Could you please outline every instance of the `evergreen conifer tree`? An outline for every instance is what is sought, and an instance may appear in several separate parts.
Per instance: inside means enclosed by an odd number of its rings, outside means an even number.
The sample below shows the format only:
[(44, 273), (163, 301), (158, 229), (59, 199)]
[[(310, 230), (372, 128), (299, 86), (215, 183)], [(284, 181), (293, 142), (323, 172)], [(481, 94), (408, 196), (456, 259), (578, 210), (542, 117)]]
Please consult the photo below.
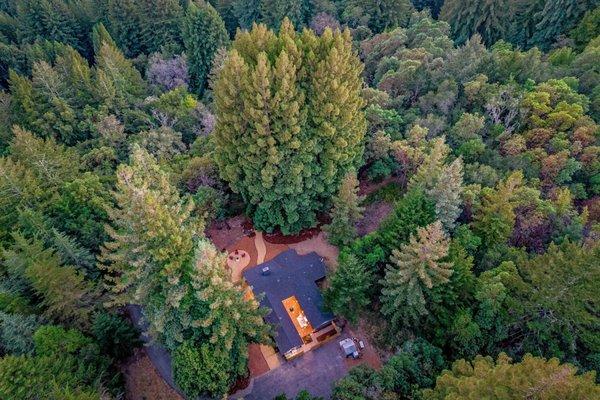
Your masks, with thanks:
[(270, 343), (269, 328), (262, 320), (267, 310), (260, 308), (256, 300), (245, 300), (243, 291), (231, 282), (231, 278), (225, 266), (225, 254), (220, 253), (206, 238), (198, 241), (195, 256), (195, 266), (192, 272), (191, 282), (196, 297), (199, 302), (199, 314), (193, 314), (193, 325), (199, 327), (211, 345), (218, 349), (223, 349), (229, 354), (234, 375), (245, 375), (248, 358), (247, 349), (248, 343)]
[(491, 45), (500, 39), (506, 37), (514, 10), (514, 6), (517, 2), (512, 3), (508, 0), (446, 0), (440, 11), (440, 19), (449, 23), (452, 28), (453, 35), (457, 43), (462, 44), (466, 42), (474, 34), (478, 33), (486, 44)]
[(278, 29), (286, 16), (295, 26), (301, 26), (303, 22), (302, 0), (261, 0), (261, 22), (266, 24), (269, 28)]
[(491, 248), (494, 246), (506, 243), (512, 233), (515, 223), (515, 212), (514, 212), (516, 196), (522, 185), (523, 175), (521, 171), (516, 171), (497, 185), (496, 189), (488, 188), (484, 188), (481, 194), (481, 202), (474, 215), (473, 228), (475, 233), (481, 237), (486, 248)]
[(218, 49), (227, 45), (228, 41), (228, 35), (223, 21), (215, 9), (207, 1), (197, 5), (191, 1), (187, 8), (182, 24), (182, 34), (188, 62), (190, 81), (190, 85), (193, 91), (201, 95), (204, 91), (207, 85), (207, 80), (211, 67), (213, 59)]
[(234, 191), (241, 194), (248, 207), (257, 228), (270, 231), (278, 227), (286, 234), (316, 224), (316, 213), (321, 210), (336, 191), (349, 170), (357, 168), (361, 160), (365, 123), (360, 92), (362, 83), (360, 62), (352, 50), (349, 32), (332, 32), (328, 30), (318, 38), (310, 29), (297, 34), (287, 19), (277, 35), (261, 24), (248, 32), (239, 32), (214, 90), (218, 124), (215, 129), (215, 157), (221, 175)]
[(235, 17), (240, 28), (245, 29), (250, 29), (254, 23), (260, 22), (261, 18), (261, 8), (262, 0), (232, 0), (232, 12)]
[(355, 323), (359, 313), (370, 304), (369, 291), (373, 284), (373, 273), (365, 267), (360, 260), (350, 253), (340, 253), (338, 261), (338, 265), (334, 273), (329, 278), (329, 286), (324, 293), (325, 303), (334, 313), (348, 319), (350, 322)]
[(399, 327), (403, 323), (413, 324), (418, 322), (420, 317), (427, 314), (425, 291), (437, 285), (447, 283), (453, 271), (451, 263), (440, 261), (448, 255), (449, 244), (440, 222), (436, 221), (424, 228), (419, 228), (415, 236), (411, 236), (410, 242), (401, 246), (399, 250), (394, 250), (390, 259), (391, 263), (387, 267), (385, 277), (382, 281), (383, 287), (381, 297), (382, 306), (381, 311), (391, 322), (394, 326)]
[(93, 300), (93, 293), (89, 283), (85, 281), (83, 275), (79, 273), (71, 266), (62, 265), (60, 258), (53, 249), (44, 247), (43, 243), (38, 240), (31, 241), (19, 234), (13, 234), (14, 243), (10, 249), (3, 254), (3, 261), (7, 267), (9, 274), (26, 280), (36, 294), (40, 297), (44, 315), (48, 318), (83, 328), (88, 327), (90, 315), (94, 305)]
[(448, 165), (444, 167), (434, 187), (428, 190), (428, 194), (433, 198), (436, 204), (436, 214), (437, 218), (442, 224), (447, 233), (453, 230), (456, 221), (461, 213), (461, 198), (463, 178), (462, 170), (463, 166), (462, 159), (458, 158)]
[(116, 206), (107, 211), (112, 223), (106, 229), (111, 240), (105, 244), (100, 259), (107, 273), (107, 283), (112, 293), (109, 304), (120, 305), (131, 302), (143, 305), (145, 314), (150, 324), (150, 331), (158, 336), (171, 349), (184, 339), (182, 332), (191, 326), (190, 316), (183, 318), (187, 311), (180, 303), (189, 289), (185, 282), (186, 270), (192, 262), (194, 247), (194, 238), (202, 232), (202, 223), (191, 216), (194, 205), (191, 199), (181, 198), (176, 188), (171, 185), (165, 172), (160, 169), (154, 158), (137, 146), (133, 147), (130, 165), (121, 165), (118, 170), (115, 197)]
[[(128, 57), (135, 57), (143, 52), (143, 47), (141, 37), (142, 33), (140, 27), (142, 23), (136, 0), (107, 0), (107, 13), (108, 27), (114, 40)], [(98, 49), (96, 49), (96, 54), (98, 53)]]
[(332, 222), (324, 228), (328, 235), (328, 240), (333, 244), (337, 246), (348, 245), (356, 236), (356, 231), (355, 224), (361, 219), (364, 208), (359, 205), (364, 198), (358, 195), (359, 188), (358, 187), (359, 182), (354, 171), (350, 171), (342, 181), (338, 193), (333, 199), (333, 208), (331, 214)]

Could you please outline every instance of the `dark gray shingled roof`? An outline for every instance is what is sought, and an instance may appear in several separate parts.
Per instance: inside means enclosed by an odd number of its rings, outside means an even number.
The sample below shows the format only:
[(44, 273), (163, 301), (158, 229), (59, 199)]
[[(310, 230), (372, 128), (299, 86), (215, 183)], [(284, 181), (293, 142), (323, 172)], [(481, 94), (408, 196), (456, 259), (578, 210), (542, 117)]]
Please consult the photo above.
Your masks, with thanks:
[[(291, 296), (296, 297), (312, 327), (316, 329), (329, 322), (333, 319), (333, 314), (322, 310), (323, 300), (316, 281), (326, 276), (326, 269), (321, 257), (313, 252), (307, 255), (299, 255), (292, 249), (280, 254), (271, 260), (244, 271), (243, 275), (247, 283), (252, 287), (253, 293), (257, 296), (264, 292), (261, 305), (272, 310), (265, 318), (267, 322), (275, 325), (276, 333), (275, 341), (281, 353), (303, 344), (302, 340), (299, 335), (282, 303), (283, 300)], [(271, 272), (267, 275), (263, 275), (262, 271), (267, 266)]]

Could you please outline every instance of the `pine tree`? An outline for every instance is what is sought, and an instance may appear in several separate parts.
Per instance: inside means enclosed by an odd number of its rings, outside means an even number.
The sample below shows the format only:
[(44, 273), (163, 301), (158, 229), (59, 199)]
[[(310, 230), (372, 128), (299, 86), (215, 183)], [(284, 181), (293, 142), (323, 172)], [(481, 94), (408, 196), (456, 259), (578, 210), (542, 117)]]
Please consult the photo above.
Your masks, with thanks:
[(261, 19), (261, 8), (262, 0), (232, 0), (232, 12), (235, 17), (240, 28), (244, 29), (248, 29), (252, 28), (253, 23), (258, 23)]
[(197, 398), (207, 393), (216, 398), (222, 398), (230, 388), (234, 381), (235, 376), (232, 372), (231, 358), (227, 352), (220, 348), (216, 348), (208, 343), (204, 343), (197, 345), (190, 341), (187, 341), (175, 350), (173, 356), (173, 372), (175, 381), (177, 385), (185, 394), (189, 398)]
[(0, 160), (0, 242), (4, 243), (10, 239), (10, 235), (15, 226), (17, 225), (21, 209), (43, 201), (47, 195), (41, 186), (41, 183), (29, 167), (20, 162), (16, 161), (10, 157), (2, 157)]
[(181, 27), (180, 26), (184, 11), (179, 0), (137, 0), (136, 5), (139, 11), (141, 24), (139, 33), (144, 55), (162, 51), (168, 51), (174, 54), (180, 53), (182, 49)]
[(441, 176), (446, 159), (451, 149), (446, 145), (443, 137), (432, 140), (429, 151), (423, 158), (423, 159), (419, 165), (415, 174), (410, 179), (409, 184), (409, 188), (419, 187), (425, 190), (429, 190), (433, 188)]
[[(107, 13), (108, 27), (114, 40), (125, 53), (128, 57), (135, 57), (143, 52), (140, 27), (142, 23), (140, 15), (138, 11), (138, 7), (135, 0), (107, 0)], [(94, 51), (98, 54), (98, 48)]]
[(303, 22), (302, 4), (302, 0), (261, 0), (261, 22), (266, 24), (269, 28), (278, 29), (286, 16), (295, 26), (301, 26)]
[[(429, 153), (423, 156), (420, 164), (415, 173), (410, 179), (409, 184), (409, 188), (419, 188), (425, 192), (436, 204), (436, 213), (437, 219), (441, 221), (446, 231), (449, 232), (453, 229), (456, 219), (460, 216), (461, 210), (462, 174), (462, 159), (456, 159), (450, 165), (445, 164), (446, 159), (451, 149), (445, 143), (443, 137), (434, 139), (430, 144)], [(411, 158), (415, 158), (415, 154), (419, 153), (419, 148), (411, 149), (408, 144), (403, 144), (403, 151)]]
[(363, 265), (364, 264), (351, 253), (341, 253), (338, 261), (338, 265), (334, 273), (329, 277), (329, 285), (324, 294), (325, 304), (334, 314), (342, 316), (351, 322), (355, 323), (360, 312), (362, 311), (370, 304), (369, 291), (373, 284), (373, 274)]
[(552, 0), (543, 2), (543, 6), (536, 10), (536, 14), (528, 15), (528, 19), (532, 20), (535, 25), (534, 29), (528, 43), (529, 46), (537, 46), (545, 50), (555, 43), (561, 34), (567, 33), (579, 22), (586, 12), (598, 6), (598, 2), (595, 0)]
[(113, 41), (104, 41), (100, 47), (99, 51), (96, 55), (95, 76), (95, 86), (97, 95), (101, 99), (103, 107), (109, 112), (118, 116), (123, 114), (130, 106), (140, 101), (145, 92), (145, 83), (139, 72), (133, 65), (131, 61), (125, 58), (121, 51), (115, 47)]
[(523, 334), (523, 351), (535, 351), (546, 357), (585, 358), (579, 355), (595, 354), (598, 350), (597, 329), (600, 319), (594, 311), (594, 305), (600, 304), (600, 294), (595, 283), (600, 279), (600, 246), (596, 241), (587, 246), (567, 241), (559, 245), (551, 244), (545, 253), (517, 263), (518, 276), (522, 277), (522, 281), (514, 284), (513, 294), (519, 304), (523, 306), (525, 312), (517, 323)]
[(222, 70), (214, 91), (217, 114), (217, 125), (215, 129), (215, 156), (222, 178), (229, 182), (231, 189), (241, 194), (247, 205), (257, 228), (270, 231), (278, 227), (286, 234), (316, 224), (316, 213), (327, 204), (327, 200), (336, 192), (343, 177), (360, 163), (366, 121), (362, 112), (360, 63), (352, 51), (349, 32), (330, 32), (318, 37), (307, 29), (298, 35), (289, 21), (285, 21), (277, 35), (262, 25), (256, 26), (249, 32), (238, 33), (231, 52)]
[[(191, 274), (191, 285), (193, 289), (193, 301), (194, 305), (191, 309), (191, 323), (199, 332), (194, 335), (197, 339), (200, 351), (213, 353), (226, 368), (229, 384), (237, 377), (245, 375), (247, 371), (249, 343), (271, 343), (270, 335), (270, 327), (262, 321), (268, 310), (259, 307), (258, 302), (253, 298), (249, 300), (245, 299), (243, 290), (232, 283), (230, 275), (226, 268), (225, 255), (219, 252), (211, 242), (202, 238), (197, 244), (195, 256), (195, 264)], [(205, 380), (206, 376), (202, 373), (199, 379), (190, 386), (199, 388), (193, 392), (211, 391), (215, 394), (220, 394), (228, 388), (221, 382), (215, 382), (211, 379)]]
[(342, 12), (342, 16), (343, 22), (347, 22), (351, 27), (363, 26), (367, 26), (372, 32), (379, 33), (389, 29), (405, 25), (414, 8), (410, 0), (351, 0), (344, 3), (345, 6)]
[(185, 17), (182, 22), (182, 34), (188, 60), (190, 82), (192, 90), (201, 96), (206, 88), (208, 75), (210, 71), (213, 59), (218, 49), (227, 45), (228, 41), (228, 35), (223, 21), (215, 9), (207, 2), (203, 2), (198, 5), (190, 2), (185, 13)]
[(387, 219), (383, 221), (377, 232), (377, 243), (382, 246), (385, 251), (386, 257), (390, 255), (393, 249), (397, 249), (400, 245), (408, 242), (411, 236), (417, 232), (418, 228), (427, 226), (435, 221), (435, 205), (421, 189), (412, 189), (407, 192), (402, 199), (397, 202), (392, 213)]
[(333, 244), (337, 246), (348, 245), (356, 236), (356, 230), (355, 225), (361, 219), (364, 207), (359, 206), (364, 197), (358, 195), (359, 188), (358, 186), (359, 182), (354, 171), (350, 171), (346, 176), (341, 183), (338, 193), (333, 199), (333, 208), (331, 213), (332, 223), (326, 226), (325, 230), (328, 234), (328, 240)]
[(180, 302), (190, 288), (185, 284), (186, 270), (192, 261), (194, 246), (194, 238), (202, 232), (202, 223), (191, 216), (194, 205), (191, 199), (181, 198), (177, 189), (170, 184), (167, 174), (160, 169), (155, 159), (142, 149), (134, 145), (130, 165), (121, 165), (118, 170), (115, 197), (116, 207), (108, 210), (111, 226), (106, 226), (110, 239), (102, 250), (100, 260), (107, 273), (107, 283), (112, 293), (109, 304), (120, 305), (130, 302), (143, 305), (145, 314), (150, 324), (150, 331), (155, 334), (171, 349), (184, 339), (181, 332), (190, 326), (189, 316), (185, 317), (186, 310)]
[(445, 235), (440, 222), (436, 221), (424, 228), (419, 228), (415, 236), (411, 236), (409, 243), (401, 246), (399, 250), (394, 250), (390, 258), (391, 264), (387, 265), (385, 277), (381, 282), (383, 286), (381, 298), (382, 306), (381, 311), (391, 322), (394, 326), (399, 327), (404, 323), (413, 324), (418, 323), (420, 318), (427, 313), (425, 291), (441, 284), (447, 283), (453, 271), (451, 263), (439, 261), (448, 255), (449, 242)]
[(108, 44), (112, 47), (117, 48), (119, 47), (117, 45), (103, 23), (99, 23), (94, 26), (92, 32), (92, 40), (94, 53), (98, 54), (104, 42)]
[(41, 298), (41, 305), (44, 310), (44, 315), (50, 319), (72, 324), (82, 328), (88, 326), (90, 314), (93, 309), (93, 291), (82, 275), (76, 271), (73, 267), (62, 265), (60, 258), (52, 248), (45, 248), (42, 242), (38, 240), (31, 241), (19, 234), (13, 234), (14, 243), (10, 249), (4, 252), (3, 260), (10, 274), (27, 280), (36, 294)]
[(54, 65), (44, 60), (33, 62), (31, 80), (23, 77), (11, 71), (9, 81), (13, 101), (12, 106), (14, 114), (14, 120), (27, 129), (42, 137), (53, 137), (59, 142), (71, 145), (90, 138), (91, 134), (89, 126), (85, 123), (88, 117), (85, 113), (85, 108), (95, 106), (94, 89), (92, 81), (92, 73), (87, 61), (76, 50), (66, 46), (59, 49), (53, 61)]
[(506, 243), (512, 233), (515, 223), (515, 212), (514, 212), (516, 196), (522, 185), (523, 175), (521, 171), (517, 171), (498, 184), (495, 190), (490, 188), (484, 188), (481, 194), (481, 199), (480, 204), (476, 210), (472, 225), (475, 233), (482, 238), (486, 248), (490, 248), (496, 245)]
[(18, 35), (21, 42), (33, 42), (40, 39), (61, 42), (69, 45), (84, 53), (89, 54), (89, 44), (86, 27), (87, 21), (79, 20), (71, 5), (62, 0), (19, 0), (16, 7), (18, 24)]
[(436, 204), (436, 215), (438, 220), (440, 220), (446, 232), (450, 232), (454, 229), (455, 223), (461, 213), (461, 199), (463, 179), (463, 166), (462, 159), (458, 158), (448, 165), (444, 167), (434, 187), (427, 192), (434, 200)]
[(498, 40), (506, 37), (514, 10), (514, 4), (508, 0), (446, 0), (440, 11), (440, 19), (449, 23), (452, 28), (454, 38), (458, 44), (463, 44), (472, 36), (477, 33), (481, 36), (487, 45), (492, 45)]

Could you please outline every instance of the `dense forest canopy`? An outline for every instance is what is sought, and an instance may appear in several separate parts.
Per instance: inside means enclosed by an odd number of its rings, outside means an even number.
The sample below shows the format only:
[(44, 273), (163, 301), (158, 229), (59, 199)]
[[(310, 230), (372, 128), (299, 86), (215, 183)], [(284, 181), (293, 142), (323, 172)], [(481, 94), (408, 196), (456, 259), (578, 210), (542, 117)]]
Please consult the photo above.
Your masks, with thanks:
[[(385, 363), (379, 371), (360, 365), (333, 386), (332, 399), (600, 398), (597, 373), (600, 364), (600, 3), (595, 0), (4, 0), (0, 4), (0, 399), (119, 399), (125, 391), (120, 365), (140, 344), (140, 333), (124, 312), (131, 305), (141, 305), (149, 337), (170, 353), (175, 384), (187, 398), (225, 396), (248, 372), (248, 344), (272, 344), (273, 328), (262, 319), (268, 314), (225, 269), (226, 256), (207, 233), (211, 226), (244, 214), (258, 231), (291, 235), (316, 227), (339, 252), (322, 291), (327, 309), (352, 324), (367, 321)], [(386, 203), (391, 211), (368, 233), (357, 230), (372, 204)], [(365, 186), (378, 189), (364, 197)]]

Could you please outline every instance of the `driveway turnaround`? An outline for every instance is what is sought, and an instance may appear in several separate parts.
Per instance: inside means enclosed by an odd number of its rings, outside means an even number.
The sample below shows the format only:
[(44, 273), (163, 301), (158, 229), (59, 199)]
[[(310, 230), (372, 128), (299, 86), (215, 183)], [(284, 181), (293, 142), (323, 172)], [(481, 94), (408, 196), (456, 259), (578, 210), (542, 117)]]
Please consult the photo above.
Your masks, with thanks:
[(294, 398), (298, 392), (304, 389), (314, 396), (320, 396), (327, 400), (330, 396), (333, 383), (343, 377), (347, 372), (346, 363), (338, 342), (348, 336), (345, 332), (317, 349), (308, 352), (293, 360), (283, 363), (277, 368), (255, 379), (251, 391), (243, 396), (244, 400), (270, 400), (280, 394), (285, 393), (288, 398)]

